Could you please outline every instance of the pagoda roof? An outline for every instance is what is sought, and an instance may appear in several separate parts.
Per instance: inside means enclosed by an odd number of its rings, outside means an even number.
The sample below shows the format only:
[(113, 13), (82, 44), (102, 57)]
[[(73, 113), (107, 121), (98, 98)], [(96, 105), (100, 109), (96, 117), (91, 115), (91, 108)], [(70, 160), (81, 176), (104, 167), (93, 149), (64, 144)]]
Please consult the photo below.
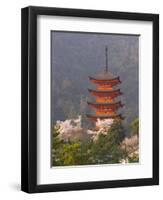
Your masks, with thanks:
[(96, 79), (94, 78), (89, 76), (90, 81), (95, 84), (100, 85), (107, 85), (114, 86), (121, 83), (119, 76), (112, 79), (102, 79), (104, 80)]
[(100, 115), (102, 116), (98, 115), (91, 115), (87, 114), (87, 117), (93, 120), (94, 121), (98, 120), (96, 119), (102, 119), (100, 120), (105, 119), (122, 119), (123, 121), (124, 117), (120, 114), (116, 115), (102, 115), (104, 116)]
[(110, 95), (113, 96), (111, 95), (116, 96), (124, 94), (119, 90), (121, 89), (113, 90), (96, 90), (88, 89), (88, 91), (92, 94), (96, 96), (106, 96)]
[(90, 76), (89, 77), (90, 80), (101, 81), (101, 82), (106, 81), (111, 81), (109, 82), (113, 81), (118, 80), (120, 81), (120, 77), (119, 76), (111, 78), (98, 78)]
[(117, 80), (118, 79), (119, 81), (119, 76), (114, 76), (112, 73), (104, 71), (104, 72), (99, 73), (93, 76), (89, 76), (90, 81), (91, 80), (106, 81), (110, 81)]
[(97, 103), (87, 102), (87, 104), (94, 108), (98, 108), (96, 109), (101, 108), (106, 108), (110, 109), (108, 108), (117, 109), (124, 106), (125, 105), (120, 102), (122, 101), (117, 101), (119, 102), (111, 103)]
[(106, 94), (111, 93), (115, 93), (120, 92), (120, 89), (114, 90), (98, 90), (88, 89), (89, 92), (93, 92), (102, 93), (108, 93)]

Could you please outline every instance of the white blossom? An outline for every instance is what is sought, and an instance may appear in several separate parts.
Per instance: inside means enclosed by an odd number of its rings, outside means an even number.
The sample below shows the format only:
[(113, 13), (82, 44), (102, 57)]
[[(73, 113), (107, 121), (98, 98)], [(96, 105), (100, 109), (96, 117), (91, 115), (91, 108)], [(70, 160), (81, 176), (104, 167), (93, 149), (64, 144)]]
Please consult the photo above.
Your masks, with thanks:
[(103, 127), (110, 128), (110, 127), (113, 123), (114, 119), (102, 119), (104, 120), (97, 119), (96, 126), (99, 127)]
[(106, 135), (114, 120), (112, 119), (108, 119), (100, 120), (99, 118), (95, 124), (96, 128), (95, 130), (88, 130), (90, 129), (85, 130), (81, 125), (82, 117), (80, 116), (79, 115), (77, 119), (68, 119), (64, 121), (57, 121), (55, 127), (58, 127), (59, 134), (58, 136), (60, 139), (67, 140), (70, 138), (74, 137), (79, 134), (81, 134), (85, 131), (88, 135), (91, 135), (91, 139), (92, 138), (94, 142), (95, 141), (97, 140), (100, 134)]
[(91, 135), (92, 135), (93, 142), (94, 140), (95, 142), (98, 138), (100, 134), (107, 135), (108, 133), (108, 131), (112, 124), (114, 120), (112, 119), (106, 119), (102, 120), (98, 119), (96, 123), (96, 127), (98, 127), (97, 130), (87, 130), (87, 133)]
[(81, 122), (81, 116), (80, 116), (76, 119), (71, 119), (63, 121), (59, 121), (59, 120), (57, 121), (55, 126), (60, 128), (57, 130), (59, 131), (59, 135), (58, 137), (62, 139), (66, 140), (72, 136), (74, 136), (76, 134), (81, 132), (82, 131)]

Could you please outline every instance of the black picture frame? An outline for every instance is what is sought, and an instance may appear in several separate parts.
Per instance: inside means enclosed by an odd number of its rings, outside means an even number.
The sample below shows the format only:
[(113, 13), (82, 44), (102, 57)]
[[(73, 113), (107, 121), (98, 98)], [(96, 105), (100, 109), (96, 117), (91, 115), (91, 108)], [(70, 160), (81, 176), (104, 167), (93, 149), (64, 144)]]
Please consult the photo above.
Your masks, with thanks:
[[(21, 78), (22, 76), (21, 85), (21, 96), (22, 100), (21, 107), (21, 190), (28, 193), (47, 192), (74, 190), (92, 189), (109, 188), (122, 187), (155, 185), (159, 185), (159, 14), (132, 13), (94, 10), (70, 9), (61, 8), (39, 7), (31, 6), (22, 9), (21, 14)], [(92, 18), (115, 19), (147, 21), (151, 21), (153, 24), (153, 178), (145, 178), (125, 180), (102, 181), (73, 183), (56, 184), (38, 185), (37, 182), (37, 16), (39, 15), (64, 16)]]

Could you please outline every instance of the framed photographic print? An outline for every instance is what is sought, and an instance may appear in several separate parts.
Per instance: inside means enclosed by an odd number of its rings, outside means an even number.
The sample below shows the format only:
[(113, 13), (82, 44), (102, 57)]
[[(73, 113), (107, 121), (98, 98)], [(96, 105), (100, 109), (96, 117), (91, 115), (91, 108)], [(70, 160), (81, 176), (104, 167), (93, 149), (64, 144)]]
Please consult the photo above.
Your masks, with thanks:
[(133, 13), (105, 11), (39, 7), (30, 6), (22, 9), (22, 158), (22, 190), (29, 193), (74, 190), (152, 185), (159, 185), (159, 16), (155, 14)]

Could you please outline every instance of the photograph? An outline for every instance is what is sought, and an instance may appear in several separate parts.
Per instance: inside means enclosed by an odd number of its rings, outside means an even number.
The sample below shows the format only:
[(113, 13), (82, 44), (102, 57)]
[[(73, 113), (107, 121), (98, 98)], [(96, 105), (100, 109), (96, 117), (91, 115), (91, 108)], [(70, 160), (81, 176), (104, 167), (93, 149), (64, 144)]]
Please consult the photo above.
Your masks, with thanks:
[(123, 12), (103, 10), (71, 9), (66, 8), (29, 6), (22, 9), (22, 46), (21, 50), (22, 60), (21, 65), (22, 73), (21, 90), (22, 94), (21, 143), (21, 190), (29, 193), (50, 192), (77, 190), (143, 186), (159, 184), (159, 14)]
[(106, 33), (62, 31), (58, 30), (51, 30), (51, 112), (51, 156), (51, 167), (81, 166), (94, 165), (131, 164), (139, 164), (140, 157), (139, 138), (139, 46), (139, 34)]

